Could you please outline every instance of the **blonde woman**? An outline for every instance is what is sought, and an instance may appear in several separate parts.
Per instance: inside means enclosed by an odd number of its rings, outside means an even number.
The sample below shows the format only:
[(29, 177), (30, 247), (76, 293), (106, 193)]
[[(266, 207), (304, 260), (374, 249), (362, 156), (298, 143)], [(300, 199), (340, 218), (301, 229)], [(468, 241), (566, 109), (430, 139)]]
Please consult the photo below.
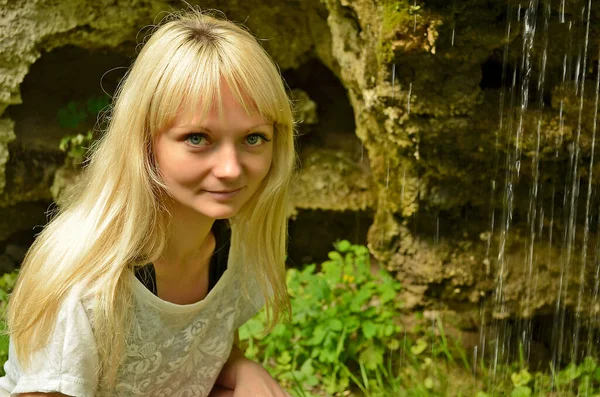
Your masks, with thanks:
[(264, 397), (288, 395), (259, 364), (246, 359), (234, 342), (236, 330), (265, 303), (273, 324), (288, 310), (284, 268), (287, 229), (286, 204), (288, 186), (295, 163), (292, 111), (276, 66), (250, 33), (226, 20), (192, 10), (165, 19), (144, 46), (117, 93), (107, 131), (94, 148), (82, 182), (68, 202), (40, 234), (27, 255), (9, 305), (8, 320), (11, 342), (5, 377), (0, 378), (0, 390), (15, 396), (207, 396)]

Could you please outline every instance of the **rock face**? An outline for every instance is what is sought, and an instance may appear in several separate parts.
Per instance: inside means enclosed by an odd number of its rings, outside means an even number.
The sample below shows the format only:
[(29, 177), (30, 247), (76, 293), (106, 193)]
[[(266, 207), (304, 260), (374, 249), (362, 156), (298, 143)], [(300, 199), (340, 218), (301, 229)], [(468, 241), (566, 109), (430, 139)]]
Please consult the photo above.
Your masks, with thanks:
[[(294, 184), (294, 210), (368, 211), (374, 215), (367, 239), (372, 253), (404, 282), (403, 298), (408, 308), (425, 307), (441, 300), (448, 306), (476, 309), (482, 298), (496, 296), (503, 304), (489, 313), (496, 317), (551, 313), (559, 296), (553, 291), (565, 291), (560, 304), (576, 309), (593, 306), (591, 293), (578, 300), (578, 290), (593, 291), (597, 220), (585, 222), (598, 216), (596, 187), (600, 171), (592, 162), (600, 16), (600, 7), (593, 6), (588, 18), (587, 2), (566, 1), (565, 10), (528, 9), (528, 3), (481, 1), (477, 2), (332, 0), (293, 2), (270, 1), (264, 2), (200, 2), (201, 7), (222, 9), (231, 20), (245, 23), (254, 32), (279, 65), (291, 88), (304, 90), (299, 154), (302, 165)], [(70, 101), (84, 99), (99, 92), (99, 80), (106, 71), (105, 84), (113, 86), (134, 55), (137, 33), (161, 12), (180, 5), (176, 2), (103, 0), (99, 1), (0, 0), (0, 207), (17, 209), (22, 203), (52, 201), (50, 186), (65, 157), (58, 149), (60, 138), (70, 132), (56, 125), (56, 112)], [(588, 246), (587, 262), (581, 260), (583, 245)], [(64, 69), (73, 71), (53, 85)], [(592, 192), (588, 212), (585, 205), (588, 190)], [(52, 66), (71, 59), (70, 66)], [(15, 223), (15, 231), (30, 225)], [(61, 182), (69, 172), (59, 172)]]

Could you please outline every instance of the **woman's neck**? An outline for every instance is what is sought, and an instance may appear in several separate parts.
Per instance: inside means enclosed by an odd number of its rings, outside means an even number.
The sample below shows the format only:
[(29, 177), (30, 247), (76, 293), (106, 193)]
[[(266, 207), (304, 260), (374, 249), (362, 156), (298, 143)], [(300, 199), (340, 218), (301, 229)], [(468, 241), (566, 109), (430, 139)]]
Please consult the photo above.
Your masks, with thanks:
[(172, 220), (170, 237), (167, 242), (167, 245), (160, 258), (154, 262), (158, 277), (159, 272), (174, 277), (183, 276), (193, 274), (203, 270), (210, 262), (210, 258), (214, 251), (216, 240), (211, 230), (215, 219), (206, 217), (189, 208), (178, 206), (173, 206), (171, 210)]

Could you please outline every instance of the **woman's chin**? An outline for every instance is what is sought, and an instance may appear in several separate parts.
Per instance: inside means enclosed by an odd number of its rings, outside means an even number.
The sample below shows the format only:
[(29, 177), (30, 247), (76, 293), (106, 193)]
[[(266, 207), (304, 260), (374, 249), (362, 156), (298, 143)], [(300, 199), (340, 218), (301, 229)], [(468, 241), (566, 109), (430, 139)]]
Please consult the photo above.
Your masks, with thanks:
[(205, 206), (193, 208), (196, 212), (210, 218), (215, 219), (228, 219), (236, 215), (239, 210), (238, 206), (230, 205), (211, 205), (209, 209)]

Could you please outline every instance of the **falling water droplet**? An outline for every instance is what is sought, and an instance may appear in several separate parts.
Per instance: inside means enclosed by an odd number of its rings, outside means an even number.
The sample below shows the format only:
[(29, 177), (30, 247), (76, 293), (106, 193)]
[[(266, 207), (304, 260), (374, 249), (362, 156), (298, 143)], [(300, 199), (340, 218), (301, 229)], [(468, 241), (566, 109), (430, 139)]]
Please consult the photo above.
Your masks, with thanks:
[(414, 3), (414, 12), (413, 17), (414, 15), (413, 33), (416, 32), (417, 20), (416, 9), (417, 11), (417, 0), (415, 0)]
[(434, 244), (436, 245), (439, 243), (440, 225), (439, 213), (436, 218), (436, 231), (434, 240)]
[(364, 145), (361, 140), (361, 148), (360, 163), (362, 164), (364, 160)]
[(389, 186), (389, 182), (390, 170), (390, 163), (388, 159), (387, 163), (387, 167), (386, 182), (386, 190)]
[(411, 104), (412, 86), (412, 81), (409, 85), (409, 87), (407, 99), (407, 114), (411, 115), (410, 114), (411, 108)]
[(577, 59), (575, 67), (575, 75), (574, 80), (575, 90), (575, 94), (577, 95), (579, 90), (579, 86), (580, 70), (581, 60), (580, 55)]
[(406, 175), (406, 170), (404, 167), (403, 169), (402, 183), (401, 190), (401, 198), (402, 202), (404, 202), (405, 194)]
[[(587, 355), (591, 356), (593, 344), (593, 329), (597, 329), (598, 325), (598, 312), (595, 310), (598, 303), (598, 295), (600, 284), (600, 262), (598, 259), (598, 254), (600, 251), (600, 236), (598, 236), (596, 244), (596, 257), (594, 261), (596, 264), (593, 293), (589, 312), (589, 316), (591, 324), (588, 327), (587, 350)], [(598, 121), (598, 115), (600, 99), (600, 65), (599, 65), (596, 78), (594, 114), (592, 133), (592, 160), (590, 160), (590, 171), (589, 180), (591, 183), (592, 179), (591, 171), (593, 168), (593, 155), (595, 147)], [(599, 58), (600, 60), (600, 46), (599, 48)], [(588, 189), (590, 189), (591, 185), (588, 185)]]
[(564, 107), (564, 99), (561, 98), (559, 110), (559, 133), (557, 138), (556, 139), (556, 146), (555, 157), (558, 158), (559, 156), (559, 149), (562, 145), (563, 138), (564, 134), (564, 117), (563, 113)]
[(476, 372), (477, 367), (478, 353), (478, 346), (476, 345), (474, 346), (473, 357), (473, 361), (472, 370), (473, 376), (476, 376), (477, 374), (477, 370)]
[(395, 71), (396, 67), (394, 62), (392, 69), (392, 100), (394, 99), (395, 85)]
[[(585, 276), (587, 261), (587, 253), (589, 238), (589, 223), (592, 187), (593, 171), (593, 165), (595, 150), (595, 143), (596, 137), (594, 128), (592, 139), (591, 156), (588, 174), (588, 183), (585, 212), (583, 242), (581, 256), (581, 266), (579, 280), (579, 288), (577, 302), (577, 309), (575, 312), (575, 323), (573, 339), (572, 358), (573, 362), (578, 361), (578, 347), (581, 327), (583, 307), (582, 308), (585, 285)], [(587, 11), (587, 18), (585, 40), (583, 51), (581, 86), (581, 92), (579, 108), (577, 140), (579, 137), (582, 126), (582, 122), (584, 103), (585, 81), (586, 79), (585, 72), (587, 64), (587, 58), (591, 13), (591, 0), (588, 0)]]

